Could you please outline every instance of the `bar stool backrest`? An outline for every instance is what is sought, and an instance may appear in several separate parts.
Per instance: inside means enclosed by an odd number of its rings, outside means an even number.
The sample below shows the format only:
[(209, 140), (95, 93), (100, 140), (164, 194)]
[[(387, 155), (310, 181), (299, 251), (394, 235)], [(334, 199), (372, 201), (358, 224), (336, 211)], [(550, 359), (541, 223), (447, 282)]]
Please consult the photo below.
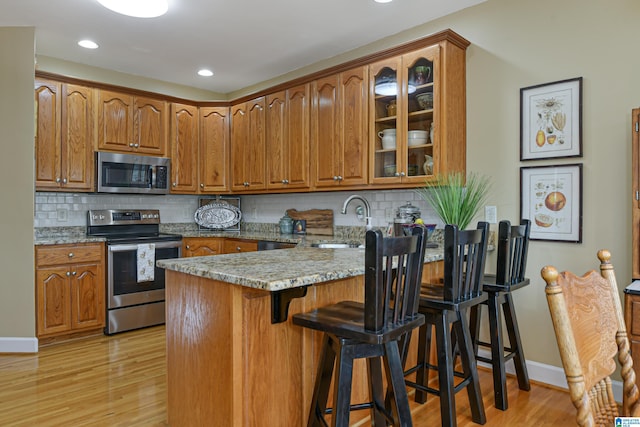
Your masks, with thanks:
[(457, 226), (449, 224), (445, 226), (444, 270), (445, 268), (443, 300), (448, 302), (459, 303), (473, 298), (481, 294), (481, 290), (485, 267), (488, 231), (489, 224), (485, 222), (479, 222), (476, 230), (458, 230)]
[(378, 333), (395, 327), (416, 318), (418, 309), (419, 290), (422, 274), (426, 241), (424, 227), (415, 227), (411, 236), (393, 237), (384, 238), (379, 230), (370, 230), (366, 232), (365, 263), (365, 330)]
[(531, 225), (530, 219), (522, 219), (520, 225), (511, 225), (510, 221), (506, 220), (500, 221), (498, 233), (498, 246), (496, 280), (496, 285), (512, 285), (523, 281), (525, 277), (526, 264)]

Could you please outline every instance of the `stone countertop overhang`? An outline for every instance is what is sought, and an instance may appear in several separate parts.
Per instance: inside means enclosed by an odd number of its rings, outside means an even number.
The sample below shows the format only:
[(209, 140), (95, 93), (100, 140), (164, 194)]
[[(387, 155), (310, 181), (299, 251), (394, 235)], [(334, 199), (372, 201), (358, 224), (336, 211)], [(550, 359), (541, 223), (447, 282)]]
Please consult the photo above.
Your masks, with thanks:
[[(358, 276), (364, 274), (364, 258), (365, 250), (357, 248), (326, 249), (298, 247), (296, 248), (267, 251), (162, 260), (156, 262), (158, 266), (166, 269), (197, 276), (267, 291), (278, 291)], [(427, 248), (424, 262), (435, 262), (443, 259), (442, 248)]]

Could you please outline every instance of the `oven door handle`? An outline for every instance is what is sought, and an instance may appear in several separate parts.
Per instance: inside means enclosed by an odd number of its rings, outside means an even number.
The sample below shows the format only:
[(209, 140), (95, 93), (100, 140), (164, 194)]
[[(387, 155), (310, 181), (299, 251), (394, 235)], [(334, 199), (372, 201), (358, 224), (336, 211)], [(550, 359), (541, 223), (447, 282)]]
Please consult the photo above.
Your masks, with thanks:
[[(120, 252), (137, 250), (138, 246), (137, 244), (108, 244), (108, 250), (111, 252)], [(181, 241), (172, 241), (170, 242), (147, 242), (150, 243), (154, 243), (156, 249), (177, 248), (181, 247), (182, 245)]]

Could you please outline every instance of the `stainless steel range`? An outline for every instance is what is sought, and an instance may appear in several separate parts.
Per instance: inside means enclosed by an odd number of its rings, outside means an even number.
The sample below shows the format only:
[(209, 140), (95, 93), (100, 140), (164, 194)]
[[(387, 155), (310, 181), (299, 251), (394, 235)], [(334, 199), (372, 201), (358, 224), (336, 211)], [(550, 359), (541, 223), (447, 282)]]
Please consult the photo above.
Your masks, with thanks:
[(155, 266), (155, 260), (181, 257), (181, 235), (163, 233), (159, 233), (160, 215), (158, 210), (89, 210), (87, 222), (87, 234), (93, 236), (102, 236), (106, 238), (107, 246), (107, 303), (105, 335), (161, 324), (165, 323), (165, 271)]

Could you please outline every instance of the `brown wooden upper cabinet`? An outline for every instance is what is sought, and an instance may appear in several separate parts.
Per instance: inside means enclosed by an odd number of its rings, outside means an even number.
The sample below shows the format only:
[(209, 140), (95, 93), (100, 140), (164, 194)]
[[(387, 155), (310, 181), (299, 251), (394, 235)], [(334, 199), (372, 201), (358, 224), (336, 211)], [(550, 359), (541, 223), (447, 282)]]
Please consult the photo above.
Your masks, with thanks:
[(198, 107), (191, 105), (172, 103), (171, 108), (171, 138), (172, 180), (171, 193), (198, 194), (223, 193), (228, 191), (229, 139), (229, 107)]
[(200, 140), (199, 149), (199, 191), (202, 193), (220, 193), (229, 191), (229, 180), (230, 136), (230, 111), (229, 107), (199, 107)]
[(36, 124), (35, 147), (35, 185), (37, 190), (54, 191), (92, 191), (94, 178), (93, 143), (93, 89), (83, 86), (58, 82), (45, 79), (35, 79)]
[(432, 179), (435, 174), (458, 170), (464, 171), (466, 167), (465, 70), (465, 49), (448, 41), (443, 41), (438, 44), (377, 62), (370, 65), (370, 166), (370, 184), (414, 185), (423, 185), (426, 179)]
[(168, 103), (164, 100), (138, 96), (130, 94), (105, 90), (98, 90), (98, 149), (102, 151), (110, 151), (163, 156), (167, 156), (167, 143)]
[(310, 184), (309, 175), (309, 122), (310, 100), (310, 84), (303, 84), (266, 96), (266, 135), (265, 139), (266, 155), (267, 187), (271, 189), (281, 189), (308, 188)]
[(265, 134), (265, 97), (260, 97), (231, 106), (231, 173), (232, 177), (231, 190), (235, 192), (245, 192), (266, 189)]
[(183, 104), (173, 103), (171, 108), (171, 193), (178, 193), (195, 194), (198, 189), (198, 166), (199, 122), (199, 112), (197, 106)]
[(362, 186), (368, 184), (368, 66), (356, 68), (313, 81), (313, 100), (311, 126), (311, 143), (314, 162), (313, 185), (319, 188)]

